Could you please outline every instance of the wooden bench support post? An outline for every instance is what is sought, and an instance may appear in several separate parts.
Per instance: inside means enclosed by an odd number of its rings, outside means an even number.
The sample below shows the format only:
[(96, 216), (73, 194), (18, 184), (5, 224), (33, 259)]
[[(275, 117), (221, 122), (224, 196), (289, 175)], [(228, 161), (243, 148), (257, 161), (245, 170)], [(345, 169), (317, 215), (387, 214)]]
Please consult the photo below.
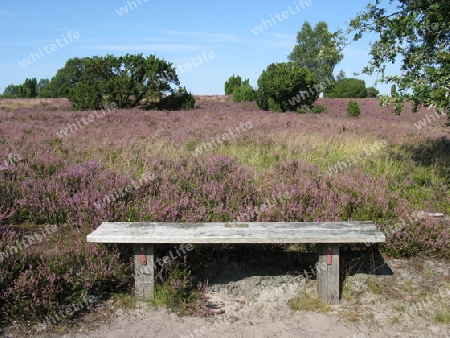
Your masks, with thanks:
[(153, 244), (133, 244), (134, 261), (135, 269), (135, 293), (137, 300), (142, 301), (148, 301), (154, 299), (154, 272), (155, 268), (154, 259)]
[(319, 297), (327, 304), (338, 305), (339, 303), (340, 285), (339, 274), (339, 244), (336, 244), (318, 244), (317, 249), (319, 257), (317, 268), (317, 288)]

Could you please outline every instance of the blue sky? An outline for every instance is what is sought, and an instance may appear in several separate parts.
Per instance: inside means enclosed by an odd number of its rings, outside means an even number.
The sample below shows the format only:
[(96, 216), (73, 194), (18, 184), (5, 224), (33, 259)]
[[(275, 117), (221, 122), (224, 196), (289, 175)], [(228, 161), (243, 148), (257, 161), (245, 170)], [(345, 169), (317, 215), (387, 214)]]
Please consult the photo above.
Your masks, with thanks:
[[(110, 54), (119, 55), (130, 53), (154, 54), (173, 63), (178, 69), (181, 84), (195, 94), (224, 94), (224, 81), (234, 74), (250, 79), (250, 84), (255, 85), (260, 74), (270, 63), (286, 61), (296, 42), (296, 35), (306, 20), (313, 25), (322, 20), (327, 22), (330, 31), (346, 27), (346, 23), (367, 5), (368, 0), (352, 0), (350, 4), (339, 1), (317, 0), (241, 1), (214, 2), (205, 0), (164, 2), (153, 0), (114, 0), (106, 2), (81, 0), (75, 1), (56, 0), (28, 1), (5, 1), (0, 4), (0, 93), (9, 84), (20, 84), (27, 78), (51, 78), (65, 63), (69, 58)], [(359, 72), (367, 64), (370, 36), (347, 46), (343, 61), (335, 68), (336, 72), (342, 68), (350, 78), (354, 72)], [(254, 33), (255, 27), (271, 19), (275, 24), (262, 26), (262, 32)], [(374, 84), (375, 78), (360, 76), (369, 87)], [(383, 94), (389, 92), (387, 86), (376, 85)], [(28, 64), (22, 61), (28, 59)]]

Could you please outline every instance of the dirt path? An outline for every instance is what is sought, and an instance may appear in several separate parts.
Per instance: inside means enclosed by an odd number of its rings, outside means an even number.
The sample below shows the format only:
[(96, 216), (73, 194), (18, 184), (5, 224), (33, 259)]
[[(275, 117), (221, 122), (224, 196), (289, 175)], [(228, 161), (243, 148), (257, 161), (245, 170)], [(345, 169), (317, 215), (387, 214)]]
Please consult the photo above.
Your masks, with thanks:
[(253, 311), (260, 316), (237, 317), (232, 314), (219, 316), (212, 321), (204, 318), (180, 317), (174, 314), (170, 314), (163, 310), (136, 309), (116, 312), (115, 317), (97, 329), (89, 332), (82, 328), (83, 333), (77, 333), (77, 329), (64, 337), (115, 337), (119, 338), (128, 337), (162, 337), (172, 338), (217, 337), (236, 338), (259, 337), (274, 337), (286, 338), (301, 337), (339, 337), (346, 338), (389, 337), (450, 337), (450, 329), (445, 330), (437, 327), (431, 328), (413, 324), (409, 327), (372, 327), (364, 323), (353, 323), (336, 315), (308, 312), (300, 312), (292, 313), (285, 318), (281, 318), (287, 309), (265, 304), (252, 305)]
[[(139, 310), (120, 315), (117, 319), (100, 329), (86, 335), (86, 337), (169, 337), (179, 338), (204, 337), (226, 337), (233, 338), (256, 337), (322, 337), (326, 336), (333, 337), (365, 337), (362, 332), (368, 332), (368, 330), (359, 328), (354, 325), (328, 315), (311, 313), (297, 313), (286, 319), (274, 319), (253, 317), (241, 318), (223, 316), (213, 321), (197, 318), (180, 318), (162, 311), (150, 312)], [(379, 337), (387, 337), (385, 333)]]
[(288, 304), (289, 299), (297, 297), (302, 290), (307, 295), (315, 295), (315, 280), (310, 280), (300, 275), (259, 274), (252, 271), (247, 277), (242, 272), (243, 267), (232, 262), (216, 276), (217, 283), (211, 285), (208, 292), (210, 306), (222, 313), (214, 318), (180, 317), (163, 309), (145, 308), (126, 310), (119, 309), (101, 325), (88, 331), (82, 326), (72, 329), (70, 336), (83, 337), (172, 337), (180, 338), (217, 337), (243, 338), (252, 337), (334, 337), (356, 338), (377, 337), (441, 337), (450, 338), (450, 324), (447, 317), (438, 321), (437, 313), (449, 317), (450, 305), (450, 263), (443, 261), (421, 260), (402, 260), (386, 259), (386, 267), (393, 270), (392, 274), (369, 275), (365, 273), (349, 274), (343, 288), (341, 305), (326, 309), (319, 309), (320, 313), (308, 311), (293, 311)]

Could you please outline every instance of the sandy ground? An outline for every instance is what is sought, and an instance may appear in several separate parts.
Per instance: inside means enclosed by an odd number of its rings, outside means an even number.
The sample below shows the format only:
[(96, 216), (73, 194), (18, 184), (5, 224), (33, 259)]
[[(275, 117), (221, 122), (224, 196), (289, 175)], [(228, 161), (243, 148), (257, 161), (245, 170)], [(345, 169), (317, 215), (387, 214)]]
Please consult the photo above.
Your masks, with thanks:
[[(180, 318), (175, 315), (161, 311), (149, 312), (139, 310), (119, 316), (117, 320), (100, 329), (85, 336), (90, 337), (180, 337), (231, 337), (235, 338), (254, 337), (322, 337), (326, 336), (335, 337), (365, 337), (362, 332), (368, 332), (367, 328), (362, 330), (354, 325), (328, 315), (309, 313), (297, 313), (285, 318), (271, 318), (255, 317), (237, 318), (233, 316), (216, 318), (215, 322), (197, 318)], [(259, 309), (260, 312), (266, 312), (266, 309)], [(283, 311), (274, 315), (278, 317)]]
[[(91, 313), (78, 319), (68, 327), (59, 327), (46, 334), (29, 334), (34, 337), (163, 337), (189, 338), (202, 337), (231, 337), (235, 338), (258, 337), (334, 337), (356, 338), (377, 337), (450, 337), (450, 323), (436, 321), (436, 311), (450, 311), (450, 262), (445, 261), (393, 259), (386, 258), (384, 267), (377, 269), (377, 274), (367, 274), (359, 266), (358, 273), (349, 273), (344, 283), (341, 304), (320, 312), (290, 310), (288, 301), (303, 292), (315, 295), (316, 280), (306, 278), (301, 274), (270, 274), (250, 268), (247, 263), (227, 262), (228, 266), (222, 267), (216, 275), (207, 292), (209, 304), (218, 314), (211, 318), (181, 317), (164, 309), (141, 304), (131, 309), (121, 308), (119, 303), (111, 300), (103, 303)], [(27, 335), (23, 333), (15, 335), (10, 334), (5, 337), (22, 337)]]

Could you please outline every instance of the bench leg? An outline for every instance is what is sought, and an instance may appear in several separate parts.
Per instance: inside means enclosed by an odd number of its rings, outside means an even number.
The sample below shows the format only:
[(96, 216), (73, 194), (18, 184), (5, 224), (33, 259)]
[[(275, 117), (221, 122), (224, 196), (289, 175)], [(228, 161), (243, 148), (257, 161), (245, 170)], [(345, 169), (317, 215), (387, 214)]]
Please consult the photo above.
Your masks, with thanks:
[(327, 304), (335, 305), (339, 304), (340, 285), (339, 274), (339, 244), (333, 244), (318, 244), (317, 249), (319, 257), (317, 268), (317, 288), (319, 297)]
[(154, 272), (155, 268), (154, 259), (154, 248), (153, 244), (133, 244), (134, 261), (135, 269), (135, 293), (137, 300), (142, 301), (148, 301), (154, 299)]

